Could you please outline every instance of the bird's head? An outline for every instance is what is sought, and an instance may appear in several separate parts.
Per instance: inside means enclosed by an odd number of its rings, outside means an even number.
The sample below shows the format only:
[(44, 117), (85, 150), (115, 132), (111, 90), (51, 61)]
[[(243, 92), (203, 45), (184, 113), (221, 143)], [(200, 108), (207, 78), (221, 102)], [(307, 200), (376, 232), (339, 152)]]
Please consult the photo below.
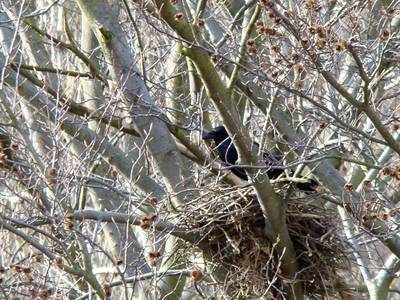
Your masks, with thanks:
[(218, 126), (209, 131), (204, 133), (202, 137), (203, 140), (208, 140), (213, 139), (217, 144), (229, 138), (228, 132), (226, 130), (224, 126)]

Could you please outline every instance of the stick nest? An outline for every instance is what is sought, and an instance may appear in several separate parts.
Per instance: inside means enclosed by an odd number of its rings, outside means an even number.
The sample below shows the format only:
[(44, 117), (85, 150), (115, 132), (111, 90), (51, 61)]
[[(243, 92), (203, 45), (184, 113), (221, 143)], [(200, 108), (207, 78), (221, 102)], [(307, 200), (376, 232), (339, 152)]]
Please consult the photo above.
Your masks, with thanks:
[(282, 274), (281, 261), (276, 249), (276, 241), (269, 240), (264, 233), (265, 221), (256, 197), (250, 188), (224, 191), (219, 190), (211, 191), (198, 201), (192, 203), (190, 208), (191, 214), (185, 221), (186, 225), (201, 231), (204, 237), (209, 241), (209, 245), (212, 250), (212, 261), (225, 267), (229, 272), (223, 285), (226, 293), (236, 299), (285, 299), (284, 292), (285, 288), (296, 280), (302, 281), (306, 294), (315, 296), (333, 294), (338, 271), (349, 268), (344, 253), (346, 247), (339, 234), (338, 221), (334, 214), (315, 204), (315, 197), (310, 196), (300, 199), (287, 199), (287, 222), (290, 235), (298, 258), (299, 272), (296, 278), (287, 278)]

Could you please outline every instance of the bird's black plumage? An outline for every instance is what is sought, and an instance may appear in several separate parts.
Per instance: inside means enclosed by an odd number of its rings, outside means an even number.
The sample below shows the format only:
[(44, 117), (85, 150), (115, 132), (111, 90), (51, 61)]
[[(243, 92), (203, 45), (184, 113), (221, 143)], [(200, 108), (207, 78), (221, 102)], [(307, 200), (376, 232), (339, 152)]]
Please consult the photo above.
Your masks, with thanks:
[[(217, 151), (220, 159), (229, 165), (235, 165), (238, 158), (238, 154), (232, 140), (229, 135), (224, 126), (219, 126), (214, 128), (210, 131), (203, 135), (203, 140), (208, 140), (212, 139), (216, 144)], [(263, 152), (263, 159), (267, 166), (272, 166), (267, 172), (269, 179), (275, 179), (284, 172), (283, 169), (273, 168), (275, 166), (283, 166), (283, 156), (280, 154), (273, 154), (267, 151)], [(296, 186), (300, 189), (304, 191), (314, 191), (318, 184), (315, 180), (309, 179), (308, 182), (302, 183), (296, 183)], [(231, 169), (233, 173), (242, 179), (247, 180), (248, 178), (244, 169), (239, 167), (235, 167)], [(259, 147), (259, 143), (253, 142), (254, 147)]]

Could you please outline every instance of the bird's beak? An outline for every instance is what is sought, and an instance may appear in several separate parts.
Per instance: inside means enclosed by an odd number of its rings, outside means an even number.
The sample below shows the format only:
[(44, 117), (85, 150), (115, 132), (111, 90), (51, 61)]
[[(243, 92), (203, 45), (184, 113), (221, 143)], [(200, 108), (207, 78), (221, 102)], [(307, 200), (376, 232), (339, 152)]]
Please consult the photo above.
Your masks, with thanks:
[(207, 140), (215, 138), (214, 137), (214, 132), (212, 131), (207, 131), (209, 132), (204, 132), (202, 138), (203, 140)]

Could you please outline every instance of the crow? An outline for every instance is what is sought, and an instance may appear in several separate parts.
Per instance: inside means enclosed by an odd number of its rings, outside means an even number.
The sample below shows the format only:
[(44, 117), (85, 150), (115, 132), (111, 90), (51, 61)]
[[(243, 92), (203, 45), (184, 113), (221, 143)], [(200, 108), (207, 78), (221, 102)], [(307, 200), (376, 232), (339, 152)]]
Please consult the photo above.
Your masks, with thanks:
[[(234, 144), (224, 126), (219, 126), (214, 128), (210, 131), (204, 134), (202, 138), (204, 140), (214, 140), (216, 145), (218, 154), (220, 159), (227, 164), (231, 166), (235, 165), (238, 158), (238, 154)], [(275, 166), (283, 166), (283, 155), (279, 154), (272, 154), (271, 152), (265, 151), (263, 154), (263, 159), (266, 165), (272, 167), (267, 170), (267, 174), (270, 179), (275, 179), (281, 175), (284, 171), (283, 169), (273, 168)], [(314, 179), (308, 179), (308, 181), (304, 183), (297, 182), (296, 185), (300, 190), (305, 191), (314, 191), (318, 184)], [(248, 179), (247, 175), (244, 169), (239, 167), (232, 167), (232, 172), (240, 178), (244, 180)], [(259, 143), (253, 142), (254, 147), (259, 147)]]

